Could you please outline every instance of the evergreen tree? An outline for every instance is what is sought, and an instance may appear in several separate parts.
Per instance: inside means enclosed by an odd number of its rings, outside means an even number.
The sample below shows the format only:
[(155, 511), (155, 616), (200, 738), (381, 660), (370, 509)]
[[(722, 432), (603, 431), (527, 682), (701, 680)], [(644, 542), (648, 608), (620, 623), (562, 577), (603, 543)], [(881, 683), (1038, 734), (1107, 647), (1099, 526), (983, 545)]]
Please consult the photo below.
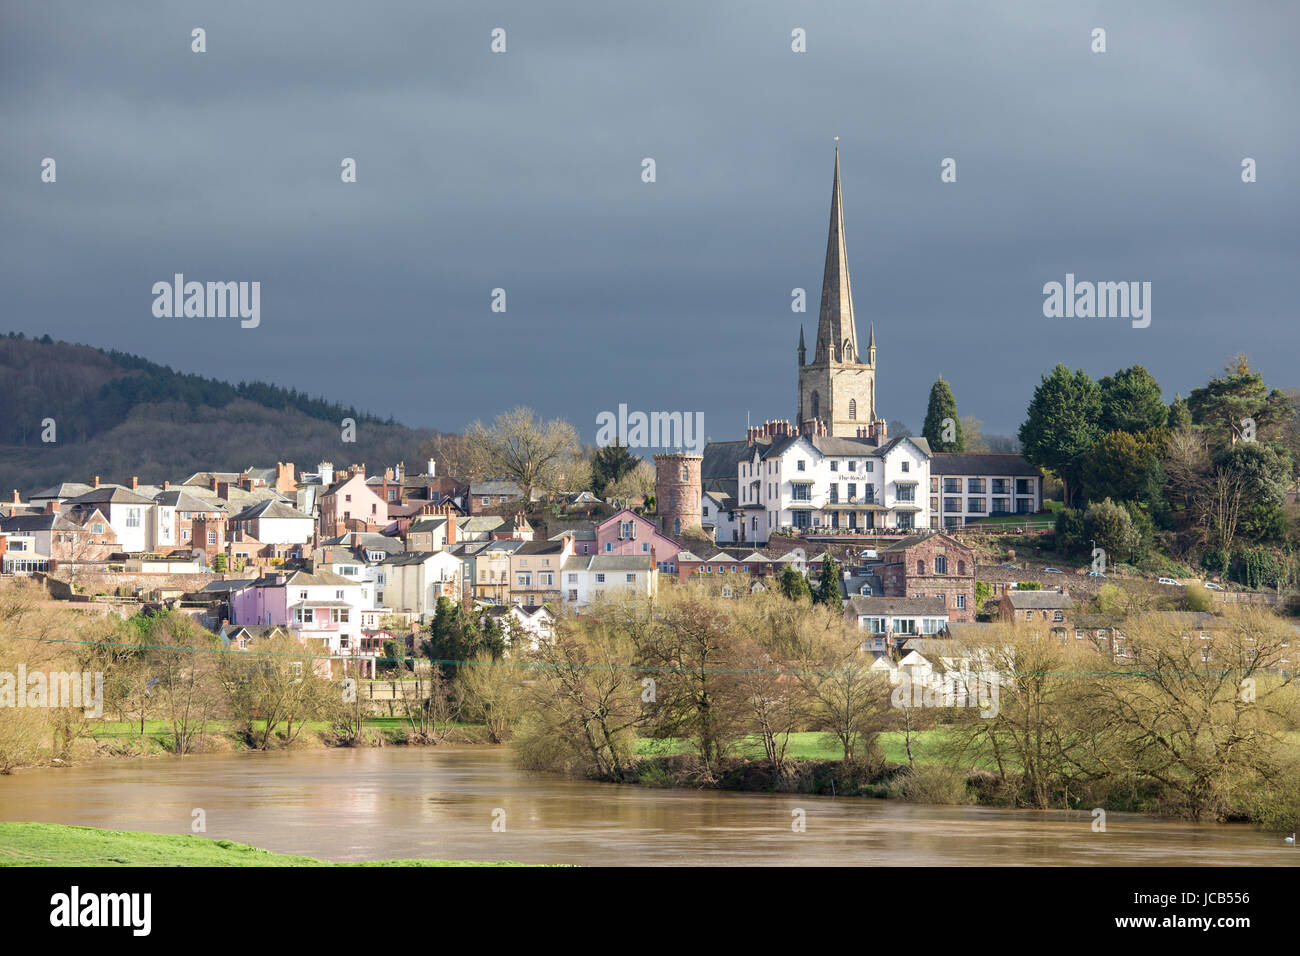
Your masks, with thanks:
[(824, 555), (819, 585), (813, 597), (814, 603), (823, 604), (832, 608), (842, 608), (843, 596), (841, 585), (841, 569), (839, 564), (829, 552)]
[(1159, 384), (1143, 366), (1136, 365), (1103, 378), (1098, 382), (1100, 405), (1099, 427), (1106, 432), (1119, 431), (1134, 434), (1165, 426), (1168, 419), (1168, 410), (1163, 401)]
[(1049, 375), (1044, 375), (1031, 400), (1026, 420), (1019, 428), (1019, 437), (1024, 455), (1030, 463), (1054, 472), (1063, 482), (1065, 505), (1074, 507), (1080, 496), (1080, 482), (1085, 457), (1100, 436), (1100, 393), (1098, 387), (1082, 369), (1072, 373), (1064, 364), (1057, 364)]
[[(940, 377), (932, 386), (922, 432), (932, 450), (944, 452), (960, 452), (965, 450), (965, 446), (961, 422), (958, 413), (955, 398), (947, 382)], [(953, 437), (948, 441), (944, 441), (945, 434), (949, 434)]]
[(434, 617), (429, 626), (429, 635), (425, 640), (423, 647), (424, 653), (441, 671), (443, 676), (448, 679), (454, 677), (462, 663), (485, 649), (481, 624), (476, 615), (469, 613), (459, 604), (446, 597), (439, 597)]
[(1192, 426), (1192, 416), (1187, 401), (1178, 394), (1170, 405), (1167, 420), (1168, 427), (1172, 430), (1179, 431)]
[(779, 586), (782, 594), (789, 600), (798, 602), (808, 600), (812, 597), (810, 586), (806, 577), (791, 565), (786, 565), (779, 581)]
[(617, 443), (597, 449), (593, 454), (591, 461), (591, 492), (598, 496), (603, 496), (607, 487), (620, 479), (635, 468), (641, 459), (631, 455), (626, 447)]

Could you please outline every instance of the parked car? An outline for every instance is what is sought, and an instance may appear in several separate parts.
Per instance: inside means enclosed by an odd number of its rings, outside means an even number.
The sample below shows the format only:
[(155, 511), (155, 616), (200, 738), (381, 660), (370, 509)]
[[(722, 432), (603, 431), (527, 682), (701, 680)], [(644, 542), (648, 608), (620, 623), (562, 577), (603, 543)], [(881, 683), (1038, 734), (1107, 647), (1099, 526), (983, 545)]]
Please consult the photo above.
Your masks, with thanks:
[(1020, 570), (1019, 566), (1013, 563), (1004, 563), (1000, 566), (1005, 569)]
[(1207, 589), (1218, 591), (1225, 591), (1225, 588), (1217, 584), (1209, 582), (1205, 582), (1204, 585)]
[(1181, 583), (1174, 579), (1166, 577), (1159, 577), (1158, 582), (1159, 584), (1183, 587)]
[(1043, 573), (1063, 573), (1061, 570), (1053, 567), (1050, 567), (1043, 569)]
[(1105, 572), (1093, 570), (1087, 572), (1087, 577), (1098, 578), (1105, 578), (1106, 576)]

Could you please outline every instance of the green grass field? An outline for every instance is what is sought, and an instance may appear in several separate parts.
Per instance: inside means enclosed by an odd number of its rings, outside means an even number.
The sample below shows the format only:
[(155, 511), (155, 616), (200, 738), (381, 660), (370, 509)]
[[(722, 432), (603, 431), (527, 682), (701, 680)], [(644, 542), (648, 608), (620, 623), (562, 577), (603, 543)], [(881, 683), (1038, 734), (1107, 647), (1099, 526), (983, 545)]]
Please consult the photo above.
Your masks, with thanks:
[(278, 854), (244, 844), (195, 836), (107, 830), (51, 824), (0, 822), (0, 866), (167, 866), (270, 867), (400, 866), (421, 867), (463, 866), (517, 866), (523, 864), (411, 859), (337, 863), (307, 857)]
[[(820, 732), (791, 733), (787, 757), (794, 760), (829, 761), (842, 759), (843, 753), (837, 742)], [(636, 753), (641, 756), (665, 755), (685, 752), (689, 748), (686, 741), (676, 738), (665, 740), (641, 739), (638, 743)], [(931, 730), (913, 734), (913, 753), (919, 763), (930, 762), (935, 759), (934, 750), (941, 740), (942, 731)], [(900, 731), (881, 734), (881, 743), (888, 761), (894, 763), (907, 763), (904, 735)], [(748, 737), (740, 744), (739, 755), (746, 759), (761, 759), (765, 756), (761, 741), (755, 737)]]

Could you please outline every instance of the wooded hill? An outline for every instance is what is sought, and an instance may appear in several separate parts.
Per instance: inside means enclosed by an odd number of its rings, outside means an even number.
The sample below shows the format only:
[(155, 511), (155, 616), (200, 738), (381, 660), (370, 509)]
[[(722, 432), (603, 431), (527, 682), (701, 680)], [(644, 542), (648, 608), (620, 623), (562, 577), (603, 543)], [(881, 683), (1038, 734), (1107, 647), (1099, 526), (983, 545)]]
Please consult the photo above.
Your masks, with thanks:
[[(153, 483), (181, 478), (200, 470), (238, 470), (287, 460), (310, 470), (322, 459), (339, 465), (364, 461), (372, 472), (385, 464), (405, 460), (413, 469), (421, 459), (421, 446), (435, 433), (426, 429), (416, 429), (304, 393), (261, 382), (232, 383), (179, 372), (131, 354), (10, 333), (0, 339), (0, 495), (7, 499), (13, 488), (29, 494), (60, 481), (89, 481), (93, 477), (125, 483), (134, 475)], [(355, 444), (341, 441), (341, 422), (347, 417), (356, 420)], [(44, 419), (54, 419), (56, 442), (42, 440)]]

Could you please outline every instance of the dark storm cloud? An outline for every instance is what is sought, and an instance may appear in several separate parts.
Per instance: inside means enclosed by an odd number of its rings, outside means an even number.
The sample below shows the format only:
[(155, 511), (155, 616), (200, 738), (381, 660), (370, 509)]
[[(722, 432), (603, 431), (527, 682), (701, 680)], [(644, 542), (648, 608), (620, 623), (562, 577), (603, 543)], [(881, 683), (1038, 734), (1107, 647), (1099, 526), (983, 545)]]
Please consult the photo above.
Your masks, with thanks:
[[(876, 321), (880, 413), (919, 427), (930, 382), (941, 372), (988, 431), (1014, 431), (1038, 376), (1058, 360), (1100, 375), (1134, 363), (1147, 364), (1173, 398), (1244, 349), (1275, 383), (1297, 385), (1292, 359), (1300, 342), (1291, 283), (1297, 258), (1295, 13), (1285, 4), (820, 3), (480, 4), (51, 4), (4, 12), (0, 42), (0, 202), (6, 212), (0, 258), (10, 328), (135, 352), (191, 372), (277, 382), (448, 430), (520, 402), (573, 420), (591, 440), (600, 409), (702, 410), (711, 437), (735, 437), (746, 419), (793, 416), (797, 327), (814, 334), (829, 205), (832, 136), (840, 135), (848, 244), (860, 337)], [(262, 324), (254, 331), (220, 320), (155, 320), (149, 288), (177, 271), (193, 279), (262, 281)], [(1044, 319), (1041, 286), (1070, 272), (1082, 279), (1152, 281), (1153, 324), (1143, 331), (1120, 321)], [(38, 183), (41, 157), (58, 160), (58, 184)], [(358, 159), (359, 183), (338, 182), (342, 157)], [(1260, 182), (1240, 183), (1241, 157), (1258, 159)], [(807, 288), (810, 313), (791, 314), (790, 289)], [(939, 161), (957, 158), (958, 183), (939, 183)], [(490, 30), (507, 29), (508, 53), (489, 53)], [(190, 53), (189, 31), (207, 29), (208, 53)], [(489, 312), (491, 289), (507, 289), (509, 312)], [(1089, 32), (1105, 27), (1109, 52), (1090, 53)], [(642, 157), (657, 159), (658, 183), (640, 182)], [(792, 28), (807, 30), (808, 53), (789, 52)]]

